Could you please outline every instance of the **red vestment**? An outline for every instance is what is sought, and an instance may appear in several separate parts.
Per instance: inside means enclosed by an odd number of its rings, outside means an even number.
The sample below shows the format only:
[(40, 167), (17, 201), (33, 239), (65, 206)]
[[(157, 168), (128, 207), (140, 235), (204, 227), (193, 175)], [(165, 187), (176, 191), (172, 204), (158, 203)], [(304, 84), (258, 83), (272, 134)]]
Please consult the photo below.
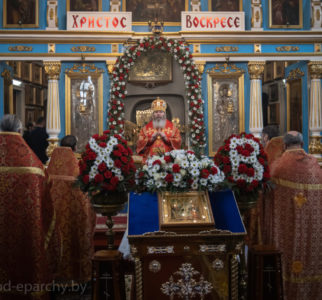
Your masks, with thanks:
[(276, 186), (273, 192), (273, 198), (267, 203), (270, 207), (268, 235), (268, 242), (273, 245), (282, 252), (283, 277), (285, 300), (301, 299), (321, 299), (322, 285), (322, 245), (321, 241), (322, 223), (322, 171), (316, 159), (312, 156), (305, 153), (301, 148), (297, 150), (286, 150), (281, 157), (273, 163), (271, 174)]
[(79, 175), (78, 161), (71, 148), (65, 147), (59, 147), (54, 150), (47, 170), (51, 186), (50, 193), (57, 215), (57, 227), (60, 233), (62, 248), (62, 257), (57, 267), (57, 271), (55, 275), (55, 280), (64, 283), (70, 283), (72, 280), (78, 282), (88, 282), (91, 278), (91, 260), (94, 253), (93, 239), (95, 223), (95, 214), (92, 208), (88, 197), (78, 188), (73, 186), (77, 176)]
[[(266, 191), (265, 193), (260, 195), (256, 207), (256, 233), (257, 243), (262, 244), (262, 243), (267, 244), (268, 242), (267, 232), (268, 224), (264, 224), (267, 219), (265, 215), (269, 213), (269, 208), (266, 207), (268, 203), (273, 196), (271, 191)], [(267, 155), (268, 165), (270, 169), (273, 164), (275, 160), (281, 157), (284, 151), (284, 145), (283, 136), (274, 137), (269, 140), (264, 149)]]
[(45, 196), (45, 174), (41, 162), (18, 133), (10, 132), (0, 132), (0, 244), (0, 283), (1, 287), (0, 294), (0, 299), (47, 299), (48, 295), (44, 285), (52, 282), (52, 275), (48, 258), (54, 234), (55, 224), (55, 216), (51, 201)]
[[(162, 153), (168, 152), (174, 149), (179, 149), (181, 145), (181, 136), (179, 131), (173, 124), (173, 123), (168, 120), (166, 120), (165, 128), (156, 130), (158, 129), (153, 128), (153, 121), (151, 121), (145, 126), (144, 126), (140, 132), (137, 144), (137, 153), (145, 158)], [(169, 141), (169, 144), (165, 143), (161, 137), (158, 137), (151, 145), (152, 135), (159, 131), (165, 133), (165, 134)]]

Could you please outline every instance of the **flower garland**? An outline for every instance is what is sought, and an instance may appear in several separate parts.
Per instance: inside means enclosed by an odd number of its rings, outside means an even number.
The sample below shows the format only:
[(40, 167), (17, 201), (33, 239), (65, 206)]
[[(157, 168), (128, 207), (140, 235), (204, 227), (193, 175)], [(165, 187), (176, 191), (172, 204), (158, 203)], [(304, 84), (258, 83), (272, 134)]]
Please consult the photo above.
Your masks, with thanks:
[(215, 164), (212, 160), (205, 156), (197, 157), (193, 151), (185, 150), (173, 150), (166, 153), (162, 156), (154, 156), (148, 159), (142, 169), (137, 170), (136, 177), (136, 183), (140, 190), (146, 190), (150, 192), (160, 191), (183, 192), (194, 190), (205, 190), (214, 191), (218, 184), (224, 180), (225, 176)]
[(201, 98), (201, 77), (192, 59), (192, 56), (186, 44), (182, 41), (160, 37), (146, 37), (136, 42), (136, 45), (125, 49), (123, 56), (117, 59), (112, 74), (113, 78), (111, 83), (109, 109), (108, 115), (109, 121), (109, 129), (115, 133), (119, 133), (123, 132), (124, 124), (124, 100), (127, 94), (126, 86), (126, 82), (129, 76), (129, 72), (135, 61), (144, 52), (155, 49), (169, 52), (177, 61), (183, 70), (187, 95), (189, 109), (190, 131), (190, 141), (193, 147), (200, 149), (204, 148), (206, 139), (205, 135), (203, 107), (203, 101)]
[(232, 184), (232, 189), (240, 194), (245, 193), (254, 193), (256, 197), (259, 190), (265, 187), (266, 184), (270, 177), (269, 172), (266, 153), (265, 153), (260, 141), (251, 134), (242, 133), (238, 135), (232, 135), (225, 141), (225, 145), (219, 148), (217, 153), (214, 158), (214, 160), (225, 174), (230, 184)]

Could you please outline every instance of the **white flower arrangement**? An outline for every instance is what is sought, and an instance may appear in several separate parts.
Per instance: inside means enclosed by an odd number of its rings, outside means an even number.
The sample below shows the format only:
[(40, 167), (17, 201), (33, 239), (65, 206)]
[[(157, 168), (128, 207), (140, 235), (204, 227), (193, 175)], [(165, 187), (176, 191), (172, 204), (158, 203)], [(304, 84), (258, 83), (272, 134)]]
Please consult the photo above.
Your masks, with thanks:
[(215, 165), (214, 161), (205, 156), (197, 157), (193, 151), (185, 150), (173, 150), (161, 156), (154, 156), (148, 159), (143, 167), (136, 172), (136, 184), (140, 189), (144, 188), (149, 192), (161, 191), (182, 192), (194, 190), (205, 190), (214, 191), (219, 183), (223, 182), (225, 178), (224, 173)]

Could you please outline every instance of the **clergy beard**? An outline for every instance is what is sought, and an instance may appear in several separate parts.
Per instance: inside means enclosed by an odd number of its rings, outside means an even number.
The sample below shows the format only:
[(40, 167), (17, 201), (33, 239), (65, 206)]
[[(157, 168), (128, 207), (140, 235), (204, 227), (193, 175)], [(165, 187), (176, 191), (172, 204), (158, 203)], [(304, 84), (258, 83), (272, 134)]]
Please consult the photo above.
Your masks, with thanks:
[(153, 128), (157, 129), (161, 129), (165, 127), (166, 119), (164, 118), (157, 118), (153, 119)]

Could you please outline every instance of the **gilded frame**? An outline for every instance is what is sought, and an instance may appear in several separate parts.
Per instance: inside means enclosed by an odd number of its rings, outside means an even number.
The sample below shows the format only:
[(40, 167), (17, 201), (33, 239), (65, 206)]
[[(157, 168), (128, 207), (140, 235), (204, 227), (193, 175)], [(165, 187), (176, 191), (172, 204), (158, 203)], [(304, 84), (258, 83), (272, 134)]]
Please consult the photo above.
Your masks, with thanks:
[(226, 69), (219, 71), (221, 69), (216, 66), (216, 67), (212, 69), (207, 72), (208, 98), (208, 156), (214, 156), (217, 150), (215, 149), (213, 136), (215, 128), (214, 122), (214, 118), (215, 100), (213, 96), (214, 93), (213, 86), (214, 81), (223, 81), (236, 80), (238, 85), (238, 95), (237, 93), (238, 101), (238, 119), (239, 132), (245, 131), (245, 122), (244, 99), (244, 70), (235, 67), (235, 71), (231, 72)]
[[(103, 74), (99, 70), (94, 67), (94, 71), (90, 71), (86, 72), (84, 66), (79, 67), (79, 64), (75, 64), (73, 68), (66, 70), (65, 75), (65, 134), (68, 135), (73, 134), (72, 129), (72, 101), (75, 99), (72, 99), (72, 88), (73, 90), (72, 84), (73, 80), (78, 80), (87, 79), (90, 75), (97, 83), (97, 97), (96, 95), (97, 102), (98, 128), (98, 133), (101, 134), (103, 133)], [(83, 67), (84, 69), (80, 71), (79, 68)]]
[[(303, 99), (302, 98), (302, 78), (298, 77), (300, 78), (296, 78), (287, 80), (287, 131), (294, 130), (301, 132), (302, 132), (303, 126), (302, 113), (303, 115), (302, 103)], [(292, 119), (292, 111), (294, 111), (299, 112), (299, 107), (295, 105), (294, 106), (293, 100), (299, 95), (301, 95), (300, 107), (300, 113), (297, 118), (296, 116)], [(300, 119), (301, 121), (301, 128), (297, 128), (293, 126), (292, 121), (294, 119), (296, 120)]]
[[(79, 10), (82, 11), (102, 11), (102, 0), (97, 0), (97, 2), (98, 10)], [(66, 0), (66, 11), (71, 11), (71, 2), (74, 0)]]
[[(180, 21), (176, 22), (177, 21), (168, 21), (164, 22), (164, 26), (180, 26), (181, 24), (181, 10), (180, 12)], [(148, 25), (148, 22), (149, 20), (143, 21), (133, 21), (134, 19), (134, 15), (132, 10), (132, 25)], [(129, 6), (129, 1), (131, 0), (123, 0), (122, 3), (122, 9), (123, 11), (127, 11), (127, 9)], [(181, 0), (184, 1), (184, 5), (185, 11), (188, 11), (189, 9), (189, 0)], [(161, 18), (157, 21), (163, 21)], [(151, 5), (153, 2), (155, 1), (151, 1)], [(151, 19), (152, 22), (154, 20), (152, 19)], [(174, 2), (177, 3), (177, 1)], [(147, 2), (146, 0), (145, 2)]]
[(171, 231), (177, 231), (194, 230), (200, 231), (206, 228), (214, 228), (214, 219), (210, 203), (209, 196), (207, 191), (194, 191), (178, 193), (167, 192), (158, 192), (159, 218), (160, 230), (167, 229)]
[(217, 12), (222, 11), (243, 11), (243, 0), (233, 0), (233, 1), (236, 5), (238, 2), (238, 8), (240, 9), (236, 10), (227, 10), (227, 8), (226, 7), (222, 9), (218, 10), (213, 10), (213, 3), (218, 2), (223, 2), (227, 3), (229, 1), (225, 0), (220, 0), (222, 1), (214, 0), (208, 0), (208, 10), (211, 11)]
[[(156, 50), (152, 50), (144, 53), (137, 59), (135, 63), (132, 67), (129, 73), (129, 77), (128, 82), (137, 83), (145, 83), (149, 82), (158, 83), (167, 83), (172, 81), (172, 56), (168, 53)], [(157, 68), (161, 66), (161, 69)]]
[[(269, 28), (303, 28), (303, 8), (302, 0), (270, 0), (268, 1), (269, 7), (268, 11), (269, 15)], [(291, 24), (287, 21), (287, 17), (283, 14), (283, 5), (289, 5), (295, 2), (296, 8), (298, 10), (297, 19), (299, 20), (291, 20), (293, 21), (291, 22), (296, 24)], [(293, 9), (289, 6), (284, 9), (290, 12)]]
[[(9, 10), (12, 14), (15, 10), (18, 14), (19, 13), (18, 8), (16, 8), (12, 7), (13, 1), (9, 0), (3, 0), (3, 27), (6, 28), (38, 28), (39, 26), (39, 0), (31, 0), (33, 1), (31, 5), (30, 6), (30, 2), (28, 5), (29, 13), (32, 13), (31, 19), (32, 19), (29, 23), (23, 24), (24, 23), (19, 24), (20, 20), (16, 22), (10, 22), (10, 19), (8, 13)], [(23, 2), (22, 3), (26, 3), (26, 0)], [(14, 16), (11, 17), (14, 18)]]

